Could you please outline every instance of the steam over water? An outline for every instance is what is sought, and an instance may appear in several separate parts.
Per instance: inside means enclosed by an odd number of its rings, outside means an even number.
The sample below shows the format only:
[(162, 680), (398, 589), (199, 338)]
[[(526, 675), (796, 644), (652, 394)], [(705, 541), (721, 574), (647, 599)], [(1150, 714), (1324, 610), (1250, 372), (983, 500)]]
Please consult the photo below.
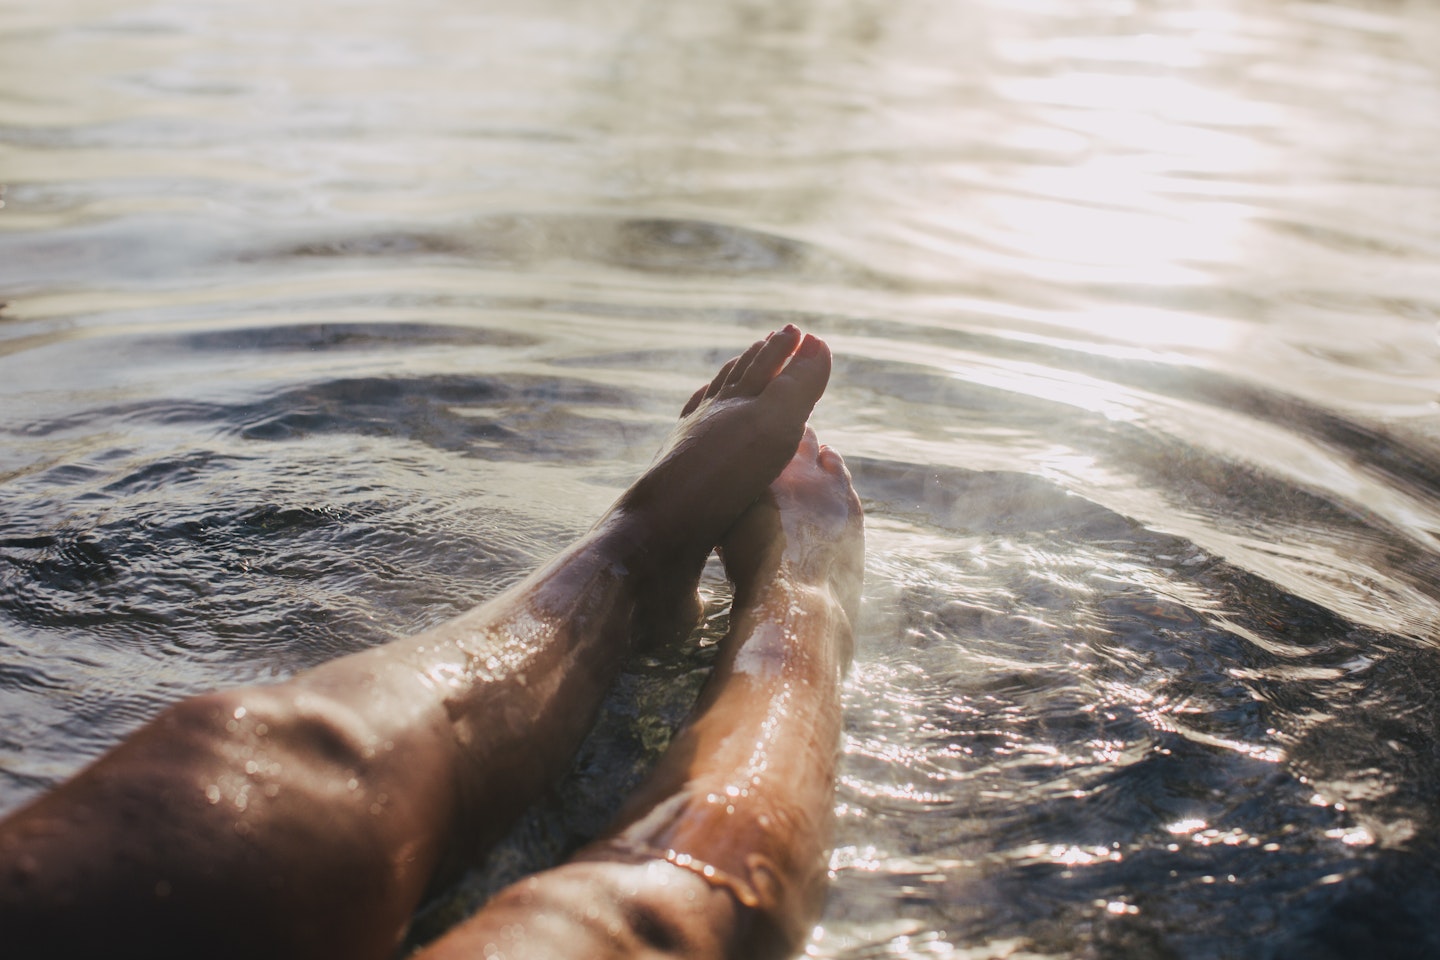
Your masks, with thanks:
[[(0, 3), (0, 444), (0, 810), (57, 783), (178, 696), (292, 672), (432, 624), (494, 594), (583, 530), (645, 465), (689, 392), (752, 338), (793, 320), (833, 344), (837, 370), (813, 424), (849, 461), (869, 517), (866, 604), (847, 702), (832, 895), (809, 952), (827, 958), (1436, 956), (1440, 944), (1440, 263), (1440, 11), (1433, 3), (1246, 0), (746, 0), (167, 2)], [(711, 617), (690, 647), (631, 664), (571, 775), (481, 872), (421, 917), (417, 939), (435, 933), (504, 879), (545, 864), (591, 834), (667, 741), (724, 627), (725, 588), (717, 567), (704, 582)]]

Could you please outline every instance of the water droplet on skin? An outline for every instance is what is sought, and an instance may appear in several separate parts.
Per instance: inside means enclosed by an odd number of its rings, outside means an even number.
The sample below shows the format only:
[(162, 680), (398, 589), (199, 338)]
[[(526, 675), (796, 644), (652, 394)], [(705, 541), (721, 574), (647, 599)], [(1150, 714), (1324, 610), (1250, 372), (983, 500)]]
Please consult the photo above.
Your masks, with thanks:
[(279, 784), (271, 783), (265, 786), (263, 791), (265, 796), (268, 798), (273, 798), (277, 796), (280, 791)]
[(217, 784), (209, 784), (205, 790), (205, 796), (209, 803), (213, 804), (217, 804), (221, 798), (221, 791)]
[(254, 731), (257, 736), (262, 737), (268, 735), (268, 725), (262, 722), (257, 724)]
[(353, 777), (347, 781), (346, 785), (347, 789), (353, 791), (357, 789), (359, 785), (358, 780)]
[(254, 759), (246, 762), (244, 769), (247, 775), (253, 775), (257, 773), (259, 769), (259, 765)]

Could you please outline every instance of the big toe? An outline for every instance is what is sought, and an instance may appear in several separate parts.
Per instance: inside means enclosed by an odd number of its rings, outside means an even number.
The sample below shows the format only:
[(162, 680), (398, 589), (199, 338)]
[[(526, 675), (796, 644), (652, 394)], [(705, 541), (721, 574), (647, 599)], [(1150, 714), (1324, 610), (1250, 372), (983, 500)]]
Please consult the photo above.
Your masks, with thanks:
[(796, 453), (795, 459), (811, 462), (818, 460), (821, 445), (813, 428), (807, 424), (804, 428), (801, 440)]
[(842, 456), (836, 451), (827, 445), (819, 445), (816, 460), (823, 469), (849, 482), (851, 476)]
[(806, 335), (785, 366), (770, 381), (763, 391), (763, 396), (787, 409), (803, 412), (803, 417), (807, 418), (827, 386), (832, 364), (830, 349), (824, 341), (811, 335)]

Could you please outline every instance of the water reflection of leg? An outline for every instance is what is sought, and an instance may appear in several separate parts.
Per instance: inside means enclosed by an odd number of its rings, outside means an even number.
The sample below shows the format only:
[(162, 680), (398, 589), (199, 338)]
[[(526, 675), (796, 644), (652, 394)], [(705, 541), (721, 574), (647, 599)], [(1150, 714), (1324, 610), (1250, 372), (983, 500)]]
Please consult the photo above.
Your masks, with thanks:
[(695, 958), (788, 956), (798, 949), (818, 913), (825, 886), (842, 679), (852, 652), (851, 625), (858, 599), (864, 548), (860, 508), (840, 459), (808, 436), (766, 499), (751, 509), (723, 543), (726, 566), (737, 587), (732, 624), (713, 674), (694, 712), (651, 775), (624, 806), (611, 830), (568, 863), (504, 890), (477, 914), (422, 954), (423, 960), (502, 955), (509, 957), (634, 957), (662, 953)]
[(415, 905), (434, 882), (480, 854), (539, 791), (563, 770), (647, 611), (681, 609), (712, 546), (787, 464), (829, 374), (829, 353), (823, 344), (787, 327), (731, 362), (691, 400), (662, 456), (585, 537), (532, 577), (482, 607), (427, 633), (326, 664), (284, 683), (207, 695), (174, 706), (73, 779), (0, 822), (0, 921), (7, 955), (389, 957), (399, 943)]

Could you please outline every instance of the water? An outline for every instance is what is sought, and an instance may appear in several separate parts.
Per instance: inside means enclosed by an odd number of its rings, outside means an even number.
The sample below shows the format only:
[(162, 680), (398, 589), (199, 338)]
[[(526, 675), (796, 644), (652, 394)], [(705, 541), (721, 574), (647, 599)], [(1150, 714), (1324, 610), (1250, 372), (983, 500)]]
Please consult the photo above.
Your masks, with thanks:
[[(1440, 900), (1440, 653), (1440, 9), (1423, 2), (793, 0), (787, 3), (238, 1), (0, 3), (0, 379), (0, 809), (62, 779), (173, 698), (222, 684), (269, 679), (431, 624), (497, 592), (584, 528), (649, 458), (682, 400), (725, 355), (788, 320), (826, 336), (839, 359), (815, 426), (848, 457), (869, 515), (867, 606), (849, 690), (832, 898), (809, 952), (827, 958), (1427, 956), (1440, 949), (1432, 918)], [(631, 665), (572, 773), (480, 874), (421, 918), (421, 938), (442, 928), (498, 881), (548, 861), (592, 831), (669, 737), (724, 625), (723, 582), (709, 572), (710, 619), (695, 647)]]

